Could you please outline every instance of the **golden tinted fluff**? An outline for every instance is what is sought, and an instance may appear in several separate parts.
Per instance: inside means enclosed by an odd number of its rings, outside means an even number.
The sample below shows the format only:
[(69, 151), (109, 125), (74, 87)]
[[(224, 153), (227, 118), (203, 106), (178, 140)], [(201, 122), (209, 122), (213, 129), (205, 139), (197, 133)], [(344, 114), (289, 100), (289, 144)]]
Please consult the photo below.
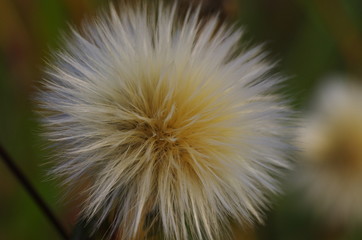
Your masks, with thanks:
[(305, 172), (303, 171), (305, 183), (307, 184), (308, 196), (310, 201), (323, 215), (342, 222), (347, 221), (361, 219), (362, 215), (362, 102), (362, 86), (354, 82), (349, 82), (339, 77), (326, 83), (321, 88), (317, 100), (314, 104), (314, 110), (310, 115), (301, 131), (300, 141), (303, 152)]
[(198, 11), (189, 11), (183, 18), (177, 17), (177, 6), (172, 7), (143, 5), (136, 7), (126, 7), (120, 12), (111, 7), (109, 12), (86, 24), (80, 32), (73, 30), (68, 38), (66, 48), (55, 53), (54, 60), (48, 67), (43, 90), (40, 94), (48, 138), (55, 143), (59, 158), (53, 173), (65, 178), (70, 187), (77, 186), (79, 182), (86, 181), (92, 185), (86, 191), (86, 201), (83, 208), (83, 216), (89, 219), (97, 219), (98, 223), (110, 218), (112, 223), (111, 229), (118, 232), (119, 239), (143, 239), (151, 229), (158, 229), (166, 239), (218, 239), (225, 239), (229, 221), (235, 221), (245, 224), (261, 219), (262, 211), (266, 206), (269, 194), (278, 191), (276, 176), (288, 165), (286, 159), (288, 146), (284, 135), (288, 132), (289, 111), (275, 93), (280, 77), (269, 73), (273, 66), (264, 61), (265, 56), (259, 47), (237, 52), (237, 45), (241, 36), (241, 31), (232, 29), (218, 22), (217, 16), (200, 23)]

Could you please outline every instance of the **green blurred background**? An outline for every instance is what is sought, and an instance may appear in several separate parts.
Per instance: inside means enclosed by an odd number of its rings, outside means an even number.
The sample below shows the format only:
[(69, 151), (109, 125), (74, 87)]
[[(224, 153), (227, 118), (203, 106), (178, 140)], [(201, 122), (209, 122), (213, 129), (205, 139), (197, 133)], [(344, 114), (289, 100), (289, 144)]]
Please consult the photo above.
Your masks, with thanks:
[[(43, 61), (50, 49), (61, 47), (60, 34), (67, 29), (67, 24), (79, 25), (84, 16), (92, 15), (98, 9), (106, 5), (110, 1), (92, 0), (0, 0), (0, 142), (8, 151), (22, 170), (62, 221), (69, 231), (76, 222), (77, 204), (64, 202), (57, 181), (47, 179), (46, 174), (48, 166), (44, 165), (49, 160), (49, 154), (44, 148), (44, 141), (39, 136), (41, 131), (34, 112), (35, 107), (31, 100), (41, 77)], [(308, 102), (313, 90), (321, 79), (330, 74), (341, 73), (361, 77), (362, 69), (362, 0), (356, 0), (293, 0), (197, 0), (205, 3), (205, 14), (220, 10), (227, 21), (235, 21), (246, 30), (245, 40), (249, 43), (265, 43), (265, 48), (270, 54), (270, 60), (279, 62), (277, 69), (290, 78), (286, 82), (286, 94), (290, 97), (294, 108), (303, 109)], [(352, 227), (340, 235), (337, 229), (325, 229), (323, 222), (314, 217), (311, 211), (299, 206), (300, 191), (286, 188), (286, 194), (275, 200), (273, 209), (268, 212), (268, 217), (264, 226), (258, 226), (248, 234), (241, 233), (236, 239), (276, 239), (280, 240), (339, 239), (362, 239), (362, 225)], [(0, 169), (0, 239), (8, 240), (37, 239), (60, 239), (57, 234), (21, 186), (1, 161)], [(181, 0), (187, 5), (189, 0)]]

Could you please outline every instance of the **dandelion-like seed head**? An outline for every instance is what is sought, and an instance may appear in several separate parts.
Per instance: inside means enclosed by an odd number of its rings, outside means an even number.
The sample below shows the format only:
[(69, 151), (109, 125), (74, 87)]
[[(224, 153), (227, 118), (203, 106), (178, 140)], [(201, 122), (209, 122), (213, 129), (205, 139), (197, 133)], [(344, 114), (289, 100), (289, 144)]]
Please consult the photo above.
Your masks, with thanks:
[(352, 81), (334, 77), (332, 80), (322, 86), (319, 97), (314, 105), (314, 110), (310, 115), (306, 122), (305, 126), (301, 129), (300, 140), (302, 150), (305, 160), (305, 169), (304, 173), (311, 202), (325, 215), (329, 217), (336, 218), (343, 222), (353, 220), (361, 220), (362, 214), (362, 208), (360, 207), (362, 200), (362, 192), (360, 188), (362, 181), (362, 112), (361, 108), (362, 100), (362, 86)]
[(98, 219), (99, 224), (111, 216), (113, 230), (117, 231), (120, 239), (139, 239), (145, 237), (151, 229), (157, 227), (167, 239), (218, 239), (227, 230), (229, 220), (248, 224), (256, 219), (260, 221), (270, 193), (278, 192), (277, 175), (288, 165), (286, 160), (288, 147), (286, 140), (288, 130), (289, 110), (274, 92), (280, 77), (269, 73), (273, 66), (264, 61), (265, 56), (259, 47), (237, 52), (237, 45), (241, 36), (241, 31), (232, 29), (218, 22), (217, 16), (201, 23), (197, 11), (190, 11), (182, 18), (177, 17), (177, 5), (169, 7), (160, 4), (156, 7), (149, 5), (125, 8), (118, 13), (112, 6), (109, 13), (100, 15), (95, 21), (85, 24), (81, 34), (74, 29), (68, 38), (65, 49), (55, 53), (54, 61), (48, 66), (45, 88), (40, 94), (48, 137), (57, 144), (60, 159), (52, 173), (64, 177), (70, 186), (77, 186), (80, 180), (87, 179), (91, 186), (87, 191), (83, 214), (88, 219)]

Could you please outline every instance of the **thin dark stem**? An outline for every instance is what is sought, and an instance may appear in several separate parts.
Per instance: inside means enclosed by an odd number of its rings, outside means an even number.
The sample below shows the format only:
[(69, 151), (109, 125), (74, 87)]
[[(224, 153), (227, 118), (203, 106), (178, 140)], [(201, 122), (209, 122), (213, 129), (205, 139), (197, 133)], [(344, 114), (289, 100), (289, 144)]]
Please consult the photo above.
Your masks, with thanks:
[(66, 240), (69, 239), (69, 238), (66, 232), (62, 226), (56, 218), (50, 209), (34, 188), (29, 181), (21, 171), (15, 164), (11, 157), (10, 156), (0, 144), (0, 156), (3, 160), (6, 165), (10, 170), (16, 177), (26, 190), (44, 214), (53, 225), (58, 232), (62, 237), (62, 238)]

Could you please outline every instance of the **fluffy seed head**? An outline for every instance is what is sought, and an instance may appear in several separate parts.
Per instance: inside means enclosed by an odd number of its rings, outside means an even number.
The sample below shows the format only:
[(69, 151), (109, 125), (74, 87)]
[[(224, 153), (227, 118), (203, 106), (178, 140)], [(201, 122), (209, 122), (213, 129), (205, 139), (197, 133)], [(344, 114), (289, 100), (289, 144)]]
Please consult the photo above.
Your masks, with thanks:
[(362, 188), (361, 190), (362, 179), (362, 86), (353, 82), (348, 82), (344, 78), (334, 77), (332, 80), (322, 86), (320, 93), (314, 105), (314, 110), (310, 115), (300, 133), (300, 144), (305, 158), (303, 176), (304, 174), (304, 183), (307, 185), (309, 201), (324, 215), (340, 221), (362, 220)]
[(74, 30), (67, 39), (67, 44), (64, 50), (55, 53), (54, 61), (49, 65), (43, 89), (40, 96), (48, 138), (56, 143), (60, 159), (54, 171), (56, 175), (64, 176), (70, 186), (76, 186), (79, 181), (86, 179), (91, 185), (86, 194), (83, 215), (90, 219), (97, 218), (99, 223), (108, 218), (112, 217), (112, 226), (121, 239), (142, 239), (151, 229), (158, 228), (167, 239), (208, 239), (227, 238), (222, 230), (228, 227), (228, 220), (249, 223), (256, 219), (261, 221), (262, 209), (266, 206), (268, 194), (278, 190), (276, 176), (287, 166), (285, 137), (289, 112), (277, 95), (273, 93), (280, 78), (269, 73), (273, 66), (264, 61), (265, 56), (259, 47), (237, 52), (237, 46), (242, 32), (219, 24), (216, 16), (201, 24), (197, 11), (190, 11), (182, 19), (177, 16), (177, 5), (170, 7), (145, 5), (132, 8), (125, 8), (119, 13), (111, 6), (109, 13), (100, 15), (96, 20), (85, 25), (80, 33)]

